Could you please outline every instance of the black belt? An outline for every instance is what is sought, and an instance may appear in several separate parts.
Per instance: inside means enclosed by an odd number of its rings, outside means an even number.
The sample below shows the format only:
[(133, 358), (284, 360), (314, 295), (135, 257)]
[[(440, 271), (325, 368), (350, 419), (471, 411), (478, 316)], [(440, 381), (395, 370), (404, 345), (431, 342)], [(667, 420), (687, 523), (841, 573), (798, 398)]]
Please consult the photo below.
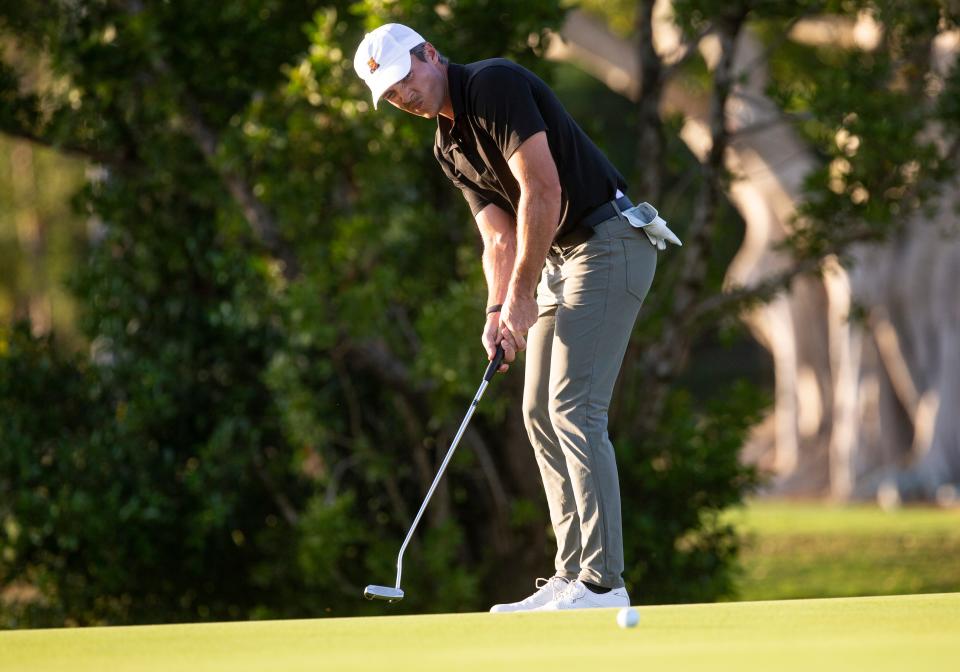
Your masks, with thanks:
[(588, 212), (580, 221), (573, 230), (555, 241), (554, 245), (565, 248), (579, 244), (589, 239), (593, 234), (594, 227), (602, 222), (617, 216), (622, 211), (634, 206), (628, 197), (624, 195), (614, 200), (609, 201)]

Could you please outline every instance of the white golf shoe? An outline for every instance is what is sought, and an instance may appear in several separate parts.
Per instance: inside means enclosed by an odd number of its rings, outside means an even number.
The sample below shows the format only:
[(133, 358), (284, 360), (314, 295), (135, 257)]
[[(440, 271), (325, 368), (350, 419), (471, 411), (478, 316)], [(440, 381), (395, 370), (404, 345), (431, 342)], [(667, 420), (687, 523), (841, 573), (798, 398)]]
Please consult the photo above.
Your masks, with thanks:
[(625, 589), (621, 587), (602, 594), (595, 593), (580, 581), (575, 579), (556, 598), (535, 609), (535, 611), (551, 611), (588, 608), (617, 608), (630, 606), (629, 597)]
[(556, 599), (571, 583), (568, 579), (555, 576), (549, 579), (538, 578), (535, 583), (537, 591), (522, 601), (504, 604), (496, 604), (490, 609), (490, 613), (502, 613), (534, 610), (547, 604)]

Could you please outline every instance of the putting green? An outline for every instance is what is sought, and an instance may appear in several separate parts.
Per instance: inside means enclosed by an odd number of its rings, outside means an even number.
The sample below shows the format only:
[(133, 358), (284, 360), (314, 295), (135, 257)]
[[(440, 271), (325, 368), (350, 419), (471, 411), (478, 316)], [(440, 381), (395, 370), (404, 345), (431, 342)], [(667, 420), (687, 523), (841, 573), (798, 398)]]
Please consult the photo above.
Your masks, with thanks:
[(639, 627), (621, 630), (615, 623), (615, 609), (535, 614), (464, 614), (23, 631), (0, 632), (0, 668), (4, 671), (127, 672), (157, 670), (223, 671), (362, 670), (595, 670), (606, 664), (622, 670), (709, 670), (826, 672), (830, 670), (955, 670), (960, 656), (960, 594), (643, 607)]

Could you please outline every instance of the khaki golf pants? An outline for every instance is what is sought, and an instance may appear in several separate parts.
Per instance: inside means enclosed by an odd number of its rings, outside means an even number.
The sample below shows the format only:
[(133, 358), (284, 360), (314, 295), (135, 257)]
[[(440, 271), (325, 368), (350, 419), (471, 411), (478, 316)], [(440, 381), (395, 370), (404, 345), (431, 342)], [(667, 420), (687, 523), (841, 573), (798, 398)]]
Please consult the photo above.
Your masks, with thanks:
[(607, 433), (609, 402), (639, 309), (651, 285), (656, 267), (656, 251), (641, 231), (630, 226), (621, 215), (597, 224), (590, 240), (570, 247), (552, 246), (536, 293), (540, 316), (528, 335), (523, 406), (525, 424), (541, 473), (558, 548), (555, 560), (556, 576), (579, 579), (611, 588), (622, 587), (624, 565), (620, 492), (614, 450)]

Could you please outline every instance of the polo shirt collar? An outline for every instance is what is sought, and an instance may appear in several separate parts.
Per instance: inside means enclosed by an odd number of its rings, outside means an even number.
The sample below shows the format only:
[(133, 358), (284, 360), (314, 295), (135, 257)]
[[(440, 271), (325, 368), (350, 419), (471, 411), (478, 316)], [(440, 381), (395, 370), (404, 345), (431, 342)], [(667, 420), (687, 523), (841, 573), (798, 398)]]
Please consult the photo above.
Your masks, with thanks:
[(464, 112), (463, 91), (465, 76), (464, 66), (452, 62), (448, 64), (448, 85), (455, 119)]
[(447, 69), (448, 83), (448, 90), (450, 95), (454, 118), (452, 122), (444, 117), (438, 115), (438, 126), (441, 134), (448, 135), (450, 131), (458, 119), (465, 113), (464, 102), (464, 94), (463, 90), (465, 81), (465, 69), (462, 65), (450, 62)]

